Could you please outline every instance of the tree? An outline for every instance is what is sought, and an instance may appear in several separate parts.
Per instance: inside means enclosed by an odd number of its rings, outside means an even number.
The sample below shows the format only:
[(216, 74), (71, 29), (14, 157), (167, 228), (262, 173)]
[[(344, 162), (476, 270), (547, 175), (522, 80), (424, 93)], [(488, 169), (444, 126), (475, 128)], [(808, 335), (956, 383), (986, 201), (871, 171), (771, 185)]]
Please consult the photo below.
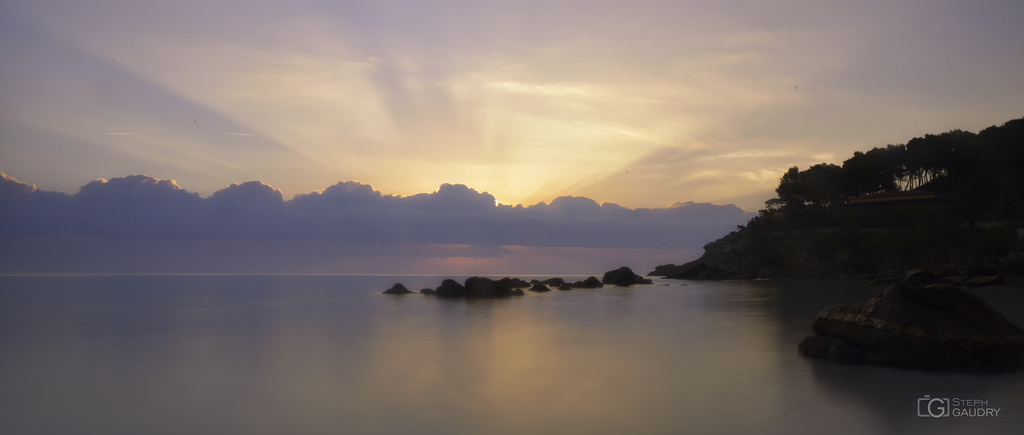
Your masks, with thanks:
[(844, 202), (848, 199), (846, 178), (842, 167), (832, 164), (821, 163), (813, 166), (799, 173), (799, 182), (802, 192), (802, 197), (814, 207), (829, 209)]
[(804, 208), (806, 201), (802, 195), (803, 191), (800, 179), (800, 168), (794, 167), (782, 174), (782, 178), (775, 189), (778, 194), (778, 202), (775, 204), (785, 208), (791, 209), (798, 208)]

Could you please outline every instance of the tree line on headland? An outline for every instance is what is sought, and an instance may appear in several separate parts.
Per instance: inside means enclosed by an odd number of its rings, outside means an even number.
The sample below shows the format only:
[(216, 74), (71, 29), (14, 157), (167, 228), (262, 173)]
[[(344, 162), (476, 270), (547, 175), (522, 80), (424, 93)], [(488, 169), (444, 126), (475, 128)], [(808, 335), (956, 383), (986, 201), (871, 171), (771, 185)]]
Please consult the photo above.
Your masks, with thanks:
[(954, 130), (936, 135), (930, 134), (912, 139), (905, 144), (878, 147), (866, 152), (858, 151), (840, 165), (821, 163), (801, 171), (796, 167), (791, 168), (784, 174), (776, 191), (778, 196), (767, 201), (767, 212), (783, 209), (790, 210), (806, 208), (830, 208), (847, 203), (852, 199), (877, 193), (924, 190), (939, 194), (965, 207), (1005, 211), (1020, 211), (1024, 193), (1024, 117), (987, 128), (976, 134), (961, 130)]
[(906, 143), (859, 151), (840, 165), (821, 163), (802, 170), (793, 166), (782, 176), (774, 198), (753, 219), (730, 234), (705, 246), (705, 255), (685, 265), (660, 265), (651, 275), (697, 279), (757, 278), (764, 277), (857, 275), (866, 276), (895, 275), (914, 268), (932, 268), (936, 274), (965, 282), (977, 276), (999, 276), (1014, 281), (1024, 274), (1024, 152), (1024, 117), (974, 133), (960, 130), (914, 138)]

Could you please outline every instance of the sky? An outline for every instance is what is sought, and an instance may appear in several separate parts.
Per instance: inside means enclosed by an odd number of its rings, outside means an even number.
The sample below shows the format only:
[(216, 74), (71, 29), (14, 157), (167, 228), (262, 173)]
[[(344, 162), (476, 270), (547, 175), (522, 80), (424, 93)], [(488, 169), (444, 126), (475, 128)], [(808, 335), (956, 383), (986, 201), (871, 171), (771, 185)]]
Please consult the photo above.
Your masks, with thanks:
[(631, 209), (664, 209), (675, 203), (731, 204), (752, 213), (763, 207), (787, 167), (841, 162), (857, 151), (954, 129), (975, 131), (1024, 116), (1024, 3), (1015, 0), (825, 1), (799, 0), (631, 1), (434, 1), (416, 0), (334, 1), (107, 1), (13, 0), (0, 3), (0, 171), (43, 192), (74, 194), (89, 183), (144, 174), (154, 180), (171, 180), (185, 192), (207, 198), (233, 184), (257, 181), (280, 192), (284, 202), (352, 180), (390, 197), (437, 193), (445, 183), (493, 196), (495, 206), (549, 204), (559, 197), (584, 198)]

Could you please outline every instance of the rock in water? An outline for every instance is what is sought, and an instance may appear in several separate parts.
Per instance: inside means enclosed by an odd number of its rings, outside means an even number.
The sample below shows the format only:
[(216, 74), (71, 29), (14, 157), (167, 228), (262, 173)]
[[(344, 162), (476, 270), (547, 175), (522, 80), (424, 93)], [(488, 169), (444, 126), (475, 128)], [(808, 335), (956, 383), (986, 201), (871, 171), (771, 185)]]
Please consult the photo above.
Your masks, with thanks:
[(541, 282), (537, 281), (529, 290), (531, 291), (538, 292), (546, 292), (551, 291), (551, 289)]
[(384, 291), (383, 294), (408, 294), (413, 292), (409, 290), (402, 284), (400, 283), (395, 283), (392, 287)]
[(799, 352), (806, 357), (829, 359), (843, 363), (891, 366), (932, 371), (960, 371), (984, 373), (1003, 373), (1018, 370), (1024, 365), (1024, 332), (979, 297), (956, 287), (941, 285), (912, 287), (896, 282), (865, 303), (831, 306), (819, 312), (813, 326), (816, 336), (808, 337), (799, 343)]
[(472, 277), (467, 279), (465, 283), (466, 297), (475, 298), (491, 298), (506, 297), (516, 295), (522, 295), (523, 291), (516, 292), (504, 282), (492, 280), (488, 278), (478, 277)]
[(583, 288), (587, 289), (602, 288), (603, 286), (600, 280), (593, 276), (589, 276), (586, 280), (581, 281), (577, 281), (568, 285), (572, 288)]
[(565, 282), (563, 278), (557, 277), (553, 278), (550, 278), (542, 281), (543, 284), (550, 286), (559, 287), (566, 283)]
[(466, 291), (465, 287), (454, 280), (450, 279), (445, 279), (440, 286), (436, 289), (434, 294), (439, 297), (466, 297)]
[(515, 278), (506, 277), (497, 281), (501, 284), (512, 289), (521, 288), (527, 288), (531, 287), (531, 284), (519, 278)]
[(636, 284), (651, 284), (652, 280), (643, 278), (642, 276), (636, 274), (628, 267), (622, 267), (618, 269), (606, 272), (602, 278), (601, 283), (605, 285), (630, 286)]

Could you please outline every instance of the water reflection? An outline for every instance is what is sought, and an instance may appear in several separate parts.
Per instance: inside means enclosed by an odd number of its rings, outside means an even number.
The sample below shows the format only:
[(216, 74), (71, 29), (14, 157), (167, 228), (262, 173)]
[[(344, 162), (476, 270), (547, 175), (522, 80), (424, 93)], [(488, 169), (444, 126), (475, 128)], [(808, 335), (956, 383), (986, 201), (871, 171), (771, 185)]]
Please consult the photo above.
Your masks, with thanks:
[[(1022, 376), (986, 377), (934, 374), (832, 364), (798, 357), (795, 344), (808, 333), (813, 316), (824, 306), (864, 300), (878, 290), (836, 283), (774, 282), (691, 283), (687, 286), (619, 288), (544, 293), (503, 300), (450, 300), (418, 295), (380, 296), (394, 279), (375, 277), (125, 277), (1, 278), (0, 283), (0, 432), (57, 434), (178, 433), (347, 433), (488, 434), (537, 433), (763, 433), (997, 431), (1022, 426)], [(1003, 397), (1008, 418), (990, 422), (926, 421), (913, 416), (914, 394), (950, 392)], [(437, 278), (402, 278), (411, 289), (435, 285)], [(1002, 304), (1020, 303), (1020, 293), (993, 291)]]
[[(1024, 424), (1024, 373), (995, 376), (947, 373), (929, 373), (893, 368), (854, 366), (802, 358), (797, 355), (796, 345), (803, 337), (813, 334), (811, 327), (815, 314), (821, 309), (831, 305), (864, 302), (877, 293), (880, 288), (867, 288), (859, 281), (825, 280), (773, 281), (706, 283), (689, 283), (703, 290), (708, 308), (733, 315), (746, 312), (755, 318), (763, 316), (766, 321), (757, 325), (762, 331), (748, 331), (747, 336), (759, 336), (776, 348), (762, 354), (776, 357), (779, 374), (791, 392), (779, 398), (793, 412), (814, 409), (818, 416), (802, 420), (804, 430), (819, 422), (820, 432), (837, 430), (826, 422), (832, 418), (823, 418), (825, 413), (842, 414), (854, 410), (863, 415), (864, 430), (874, 433), (1016, 433)], [(987, 399), (994, 406), (1005, 408), (1004, 414), (999, 419), (929, 419), (916, 417), (917, 399), (926, 394), (935, 397), (953, 397)], [(1024, 297), (1017, 288), (995, 287), (973, 290), (1018, 325), (1024, 325)], [(809, 388), (803, 392), (793, 388)]]

